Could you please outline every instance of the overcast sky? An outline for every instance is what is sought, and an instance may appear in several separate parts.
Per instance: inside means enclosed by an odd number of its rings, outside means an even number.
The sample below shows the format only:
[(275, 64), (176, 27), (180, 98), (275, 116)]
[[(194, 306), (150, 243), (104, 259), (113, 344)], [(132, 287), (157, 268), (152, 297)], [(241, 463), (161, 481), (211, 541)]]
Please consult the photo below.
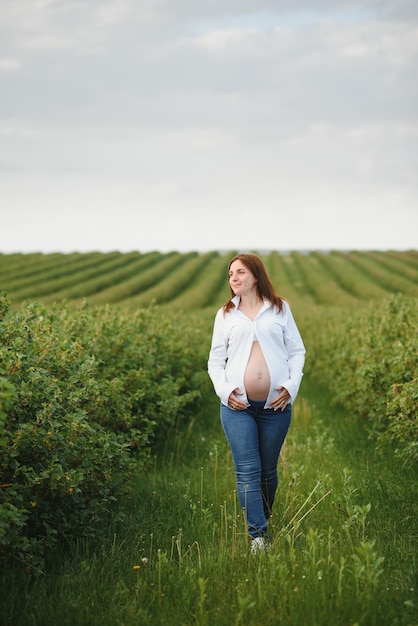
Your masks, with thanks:
[(200, 251), (218, 249), (418, 249), (418, 1), (407, 0), (0, 0), (0, 252), (121, 250)]

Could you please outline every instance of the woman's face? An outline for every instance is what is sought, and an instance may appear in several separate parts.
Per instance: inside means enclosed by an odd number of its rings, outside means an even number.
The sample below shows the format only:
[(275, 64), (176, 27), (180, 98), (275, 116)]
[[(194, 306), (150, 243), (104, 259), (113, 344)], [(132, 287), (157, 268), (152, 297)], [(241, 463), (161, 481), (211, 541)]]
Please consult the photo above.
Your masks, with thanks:
[(231, 265), (229, 271), (229, 283), (231, 288), (235, 295), (243, 296), (256, 294), (256, 279), (250, 270), (243, 264), (241, 260), (237, 259)]

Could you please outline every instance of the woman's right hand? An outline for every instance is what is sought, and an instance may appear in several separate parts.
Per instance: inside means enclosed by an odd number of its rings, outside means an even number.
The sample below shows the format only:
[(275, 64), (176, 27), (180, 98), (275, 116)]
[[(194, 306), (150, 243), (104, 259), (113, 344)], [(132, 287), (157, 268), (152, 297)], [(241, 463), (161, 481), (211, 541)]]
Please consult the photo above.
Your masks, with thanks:
[(239, 399), (238, 397), (239, 395), (243, 395), (243, 393), (239, 388), (235, 388), (231, 393), (228, 399), (228, 406), (233, 409), (236, 410), (244, 410), (246, 407), (246, 403)]

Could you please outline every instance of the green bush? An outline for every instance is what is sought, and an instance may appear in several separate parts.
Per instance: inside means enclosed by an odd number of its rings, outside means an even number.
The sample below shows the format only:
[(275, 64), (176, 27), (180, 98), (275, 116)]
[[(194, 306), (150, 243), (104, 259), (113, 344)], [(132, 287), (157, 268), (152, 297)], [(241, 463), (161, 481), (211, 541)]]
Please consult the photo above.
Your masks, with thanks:
[(418, 457), (418, 429), (417, 418), (418, 396), (418, 377), (415, 377), (412, 381), (393, 385), (387, 406), (388, 428), (379, 433), (378, 438), (384, 444), (388, 441), (393, 442), (396, 447), (395, 454), (401, 458), (407, 465), (411, 465), (417, 461)]
[(151, 309), (129, 314), (110, 308), (90, 308), (86, 303), (76, 309), (61, 305), (46, 308), (36, 304), (28, 304), (21, 311), (8, 314), (8, 303), (4, 294), (0, 303), (3, 320), (0, 325), (0, 556), (17, 558), (28, 564), (40, 564), (45, 548), (58, 540), (80, 535), (94, 536), (97, 532), (97, 521), (111, 509), (128, 484), (131, 468), (146, 463), (153, 444), (167, 436), (168, 430), (187, 417), (198, 399), (204, 371), (199, 333), (190, 329), (185, 337), (184, 323)]
[(312, 315), (307, 324), (308, 370), (316, 380), (329, 386), (336, 401), (352, 411), (353, 415), (366, 420), (370, 434), (383, 449), (389, 443), (393, 444), (396, 455), (409, 465), (418, 461), (418, 446), (414, 445), (418, 438), (418, 425), (416, 417), (418, 378), (418, 364), (416, 330), (418, 326), (418, 311), (416, 299), (401, 295), (396, 295), (357, 310), (340, 310), (320, 309), (317, 315)]

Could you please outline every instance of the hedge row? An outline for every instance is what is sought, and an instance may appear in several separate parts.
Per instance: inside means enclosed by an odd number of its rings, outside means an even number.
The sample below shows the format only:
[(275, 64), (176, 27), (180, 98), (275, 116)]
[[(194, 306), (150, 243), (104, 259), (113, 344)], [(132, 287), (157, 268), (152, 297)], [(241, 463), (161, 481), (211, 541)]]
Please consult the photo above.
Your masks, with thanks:
[[(147, 462), (153, 444), (166, 438), (170, 430), (196, 413), (206, 392), (213, 393), (206, 371), (206, 360), (213, 315), (199, 315), (197, 321), (160, 307), (127, 312), (115, 307), (102, 307), (28, 304), (18, 311), (10, 313), (7, 298), (4, 293), (0, 298), (0, 558), (20, 560), (29, 567), (40, 567), (47, 548), (58, 541), (85, 535), (93, 537), (99, 532), (98, 520), (111, 510), (128, 485), (131, 469)], [(367, 420), (369, 431), (383, 451), (394, 445), (395, 453), (405, 465), (414, 465), (418, 459), (416, 410), (418, 397), (418, 372), (416, 330), (418, 323), (417, 299), (394, 295), (365, 308), (345, 309), (312, 306), (296, 315), (307, 347), (306, 373), (331, 389), (336, 402), (342, 403), (355, 416)]]
[(166, 437), (169, 429), (185, 419), (198, 405), (202, 383), (206, 378), (199, 331), (189, 328), (185, 339), (183, 321), (152, 309), (141, 310), (127, 315), (115, 308), (94, 308), (84, 305), (76, 309), (64, 305), (45, 307), (31, 303), (18, 312), (9, 313), (7, 299), (3, 293), (0, 303), (0, 480), (0, 557), (20, 559), (29, 566), (40, 566), (47, 547), (59, 540), (81, 535), (95, 536), (98, 528), (97, 520), (105, 515), (124, 491), (133, 465), (145, 464), (152, 444)]
[(396, 456), (407, 466), (415, 465), (418, 460), (418, 424), (417, 417), (418, 395), (418, 344), (417, 340), (418, 314), (418, 299), (400, 295), (394, 295), (359, 310), (338, 310), (320, 309), (308, 318), (306, 328), (308, 347), (307, 370), (313, 378), (331, 389), (335, 402), (344, 405), (354, 416), (366, 420), (369, 433), (383, 452), (388, 450), (388, 445), (393, 449)]

